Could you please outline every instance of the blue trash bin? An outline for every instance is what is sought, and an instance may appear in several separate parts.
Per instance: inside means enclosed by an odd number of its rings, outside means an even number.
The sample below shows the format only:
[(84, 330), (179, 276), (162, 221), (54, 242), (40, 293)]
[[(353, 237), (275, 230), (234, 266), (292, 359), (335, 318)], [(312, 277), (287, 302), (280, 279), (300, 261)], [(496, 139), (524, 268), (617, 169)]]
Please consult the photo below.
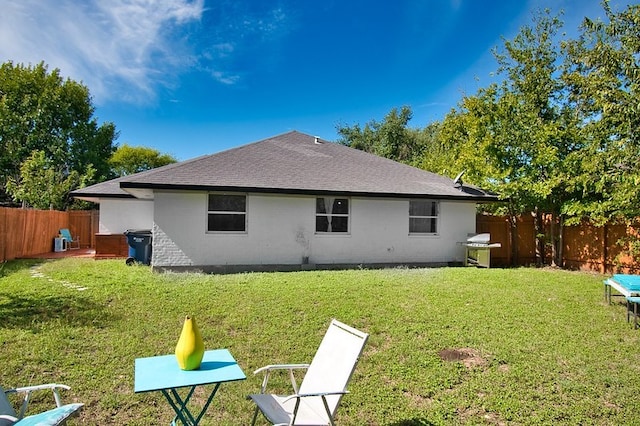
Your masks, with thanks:
[(152, 239), (152, 234), (151, 230), (128, 230), (124, 232), (129, 246), (128, 257), (125, 264), (130, 265), (137, 262), (146, 265), (150, 265), (151, 261), (151, 253), (152, 247), (151, 243)]

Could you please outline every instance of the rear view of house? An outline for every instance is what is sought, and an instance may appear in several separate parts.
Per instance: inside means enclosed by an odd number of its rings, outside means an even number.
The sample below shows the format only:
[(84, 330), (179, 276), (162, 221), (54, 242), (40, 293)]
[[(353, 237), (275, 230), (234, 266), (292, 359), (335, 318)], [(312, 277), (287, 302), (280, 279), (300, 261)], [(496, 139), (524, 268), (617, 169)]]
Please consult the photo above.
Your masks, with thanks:
[(465, 250), (458, 244), (475, 231), (476, 203), (496, 201), (496, 197), (472, 186), (456, 184), (451, 179), (344, 146), (294, 131), (233, 149), (98, 184), (73, 192), (75, 197), (100, 203), (100, 234), (120, 234), (129, 229), (152, 229), (152, 267), (159, 270), (200, 270), (208, 272), (226, 272), (256, 270), (287, 270), (347, 267), (358, 265), (373, 267), (396, 265), (422, 266), (462, 263)]

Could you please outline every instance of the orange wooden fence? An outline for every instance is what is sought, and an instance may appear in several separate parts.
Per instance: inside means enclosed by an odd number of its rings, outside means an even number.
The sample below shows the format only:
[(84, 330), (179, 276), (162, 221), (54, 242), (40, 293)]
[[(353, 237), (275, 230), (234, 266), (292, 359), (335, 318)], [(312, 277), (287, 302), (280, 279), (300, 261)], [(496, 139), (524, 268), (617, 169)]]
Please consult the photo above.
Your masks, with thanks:
[(6, 208), (0, 208), (0, 261), (4, 261), (53, 251), (54, 238), (58, 235), (61, 228), (69, 228), (73, 236), (79, 236), (81, 248), (94, 247), (98, 226), (98, 211), (70, 211), (66, 212), (45, 210)]
[[(608, 225), (597, 227), (585, 222), (579, 225), (563, 227), (562, 237), (563, 265), (566, 269), (585, 270), (603, 273), (621, 272), (626, 273), (640, 273), (640, 264), (639, 259), (635, 259), (624, 253), (624, 247), (617, 243), (620, 239), (635, 232), (632, 228), (622, 225)], [(500, 242), (502, 247), (491, 250), (492, 266), (519, 266), (536, 264), (536, 246), (534, 221), (532, 216), (525, 216), (517, 218), (515, 242), (517, 246), (515, 252), (512, 247), (512, 230), (508, 217), (478, 215), (476, 223), (477, 232), (490, 232), (492, 242)], [(544, 220), (544, 232), (549, 233), (550, 224), (549, 220)], [(551, 257), (551, 249), (547, 246), (545, 252), (545, 256), (548, 261)], [(556, 234), (560, 229), (556, 227)]]

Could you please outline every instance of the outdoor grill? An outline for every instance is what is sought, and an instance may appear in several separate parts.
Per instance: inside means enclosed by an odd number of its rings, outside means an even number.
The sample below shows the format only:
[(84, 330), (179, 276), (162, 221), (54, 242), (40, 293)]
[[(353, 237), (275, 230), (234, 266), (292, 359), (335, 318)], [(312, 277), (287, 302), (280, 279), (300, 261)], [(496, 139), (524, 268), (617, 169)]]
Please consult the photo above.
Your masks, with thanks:
[(497, 248), (501, 247), (501, 243), (490, 243), (490, 233), (481, 233), (469, 236), (465, 242), (458, 243), (465, 247), (465, 256), (464, 265), (467, 266), (471, 265), (488, 268), (490, 267), (490, 250), (493, 248)]

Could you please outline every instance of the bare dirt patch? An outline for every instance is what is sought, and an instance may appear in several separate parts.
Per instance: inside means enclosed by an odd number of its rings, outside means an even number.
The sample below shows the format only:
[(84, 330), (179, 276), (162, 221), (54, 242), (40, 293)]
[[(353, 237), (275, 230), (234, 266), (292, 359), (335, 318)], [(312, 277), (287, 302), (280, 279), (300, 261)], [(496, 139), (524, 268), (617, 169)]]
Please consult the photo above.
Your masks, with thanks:
[(487, 364), (487, 360), (483, 357), (478, 350), (471, 348), (448, 348), (441, 350), (438, 354), (443, 361), (454, 362), (462, 362), (465, 367), (470, 368), (485, 366)]

